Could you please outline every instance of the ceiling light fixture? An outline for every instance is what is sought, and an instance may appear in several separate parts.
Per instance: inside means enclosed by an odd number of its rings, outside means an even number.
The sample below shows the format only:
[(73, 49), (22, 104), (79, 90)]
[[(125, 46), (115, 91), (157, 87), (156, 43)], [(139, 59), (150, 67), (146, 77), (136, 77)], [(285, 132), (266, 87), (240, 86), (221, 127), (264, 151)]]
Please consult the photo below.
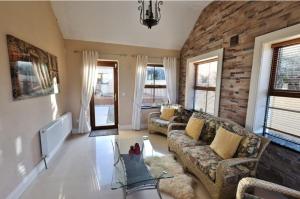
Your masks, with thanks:
[[(143, 0), (138, 0), (139, 5), (138, 9), (140, 12), (140, 22), (141, 24), (146, 26), (150, 29), (152, 28), (150, 27), (157, 25), (159, 22), (161, 17), (160, 10), (160, 5), (161, 5), (164, 3), (161, 1), (154, 0), (156, 1), (152, 3), (152, 0), (147, 1), (147, 3)], [(145, 5), (146, 3), (148, 5)], [(154, 3), (154, 8), (153, 6)]]

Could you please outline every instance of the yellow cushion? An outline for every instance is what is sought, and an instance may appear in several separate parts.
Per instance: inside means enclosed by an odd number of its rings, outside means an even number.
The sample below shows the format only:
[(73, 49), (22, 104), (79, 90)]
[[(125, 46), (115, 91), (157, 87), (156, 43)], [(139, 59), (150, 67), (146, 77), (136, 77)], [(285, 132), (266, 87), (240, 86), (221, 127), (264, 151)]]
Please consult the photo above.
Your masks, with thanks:
[(217, 131), (214, 139), (210, 146), (218, 155), (224, 159), (227, 159), (232, 158), (236, 151), (238, 147), (240, 142), (243, 137), (234, 133), (231, 132), (221, 127), (217, 130)]
[(205, 121), (204, 119), (192, 118), (192, 116), (189, 120), (185, 130), (186, 130), (187, 135), (194, 139), (194, 140), (198, 140), (200, 136), (202, 129), (204, 125)]
[(160, 116), (160, 118), (165, 120), (169, 120), (173, 117), (175, 113), (175, 109), (173, 108), (164, 108), (163, 107), (162, 112)]

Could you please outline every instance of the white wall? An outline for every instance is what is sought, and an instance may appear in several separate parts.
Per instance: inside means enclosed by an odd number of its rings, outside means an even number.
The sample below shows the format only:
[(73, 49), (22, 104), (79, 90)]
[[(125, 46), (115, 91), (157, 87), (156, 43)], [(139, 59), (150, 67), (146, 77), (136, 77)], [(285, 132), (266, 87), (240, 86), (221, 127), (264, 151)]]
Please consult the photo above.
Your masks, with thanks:
[[(39, 137), (39, 129), (53, 120), (59, 115), (65, 111), (66, 87), (66, 69), (64, 45), (64, 41), (51, 8), (48, 2), (0, 2), (0, 198), (4, 198), (16, 188), (18, 184), (26, 180), (26, 177), (41, 160), (41, 153)], [(52, 95), (17, 101), (13, 101), (10, 72), (6, 40), (6, 34), (11, 34), (58, 57), (58, 61), (60, 84), (60, 93), (57, 95)]]

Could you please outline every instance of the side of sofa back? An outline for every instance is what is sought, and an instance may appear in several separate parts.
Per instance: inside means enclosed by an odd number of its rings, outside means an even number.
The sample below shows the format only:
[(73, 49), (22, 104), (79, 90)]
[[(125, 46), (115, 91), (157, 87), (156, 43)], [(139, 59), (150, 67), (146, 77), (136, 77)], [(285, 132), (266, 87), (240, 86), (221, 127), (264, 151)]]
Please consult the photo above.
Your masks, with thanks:
[(177, 111), (183, 108), (183, 106), (179, 104), (162, 104), (161, 107), (161, 112), (163, 108), (173, 108), (177, 110)]
[(194, 118), (196, 118), (205, 119), (205, 123), (200, 136), (200, 140), (205, 142), (205, 143), (209, 145), (213, 140), (216, 134), (216, 132), (220, 125), (220, 122), (219, 122), (217, 117), (211, 115), (200, 111), (201, 112), (194, 112), (192, 116)]
[(177, 113), (177, 115), (180, 119), (181, 121), (179, 122), (184, 123), (188, 123), (189, 120), (193, 113), (193, 111), (191, 110), (186, 109), (182, 108), (183, 109), (179, 109)]

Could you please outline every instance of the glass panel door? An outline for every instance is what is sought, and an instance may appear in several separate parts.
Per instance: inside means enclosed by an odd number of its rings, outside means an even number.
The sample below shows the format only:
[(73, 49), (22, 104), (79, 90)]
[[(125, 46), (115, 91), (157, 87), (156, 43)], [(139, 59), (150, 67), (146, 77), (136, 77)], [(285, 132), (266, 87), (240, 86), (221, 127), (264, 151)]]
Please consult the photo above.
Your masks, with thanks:
[(102, 65), (97, 67), (97, 77), (96, 84), (94, 88), (94, 93), (91, 105), (91, 118), (92, 126), (94, 130), (99, 129), (116, 128), (117, 126), (117, 78), (116, 63), (110, 64), (111, 62), (106, 63), (104, 62), (100, 62)]

